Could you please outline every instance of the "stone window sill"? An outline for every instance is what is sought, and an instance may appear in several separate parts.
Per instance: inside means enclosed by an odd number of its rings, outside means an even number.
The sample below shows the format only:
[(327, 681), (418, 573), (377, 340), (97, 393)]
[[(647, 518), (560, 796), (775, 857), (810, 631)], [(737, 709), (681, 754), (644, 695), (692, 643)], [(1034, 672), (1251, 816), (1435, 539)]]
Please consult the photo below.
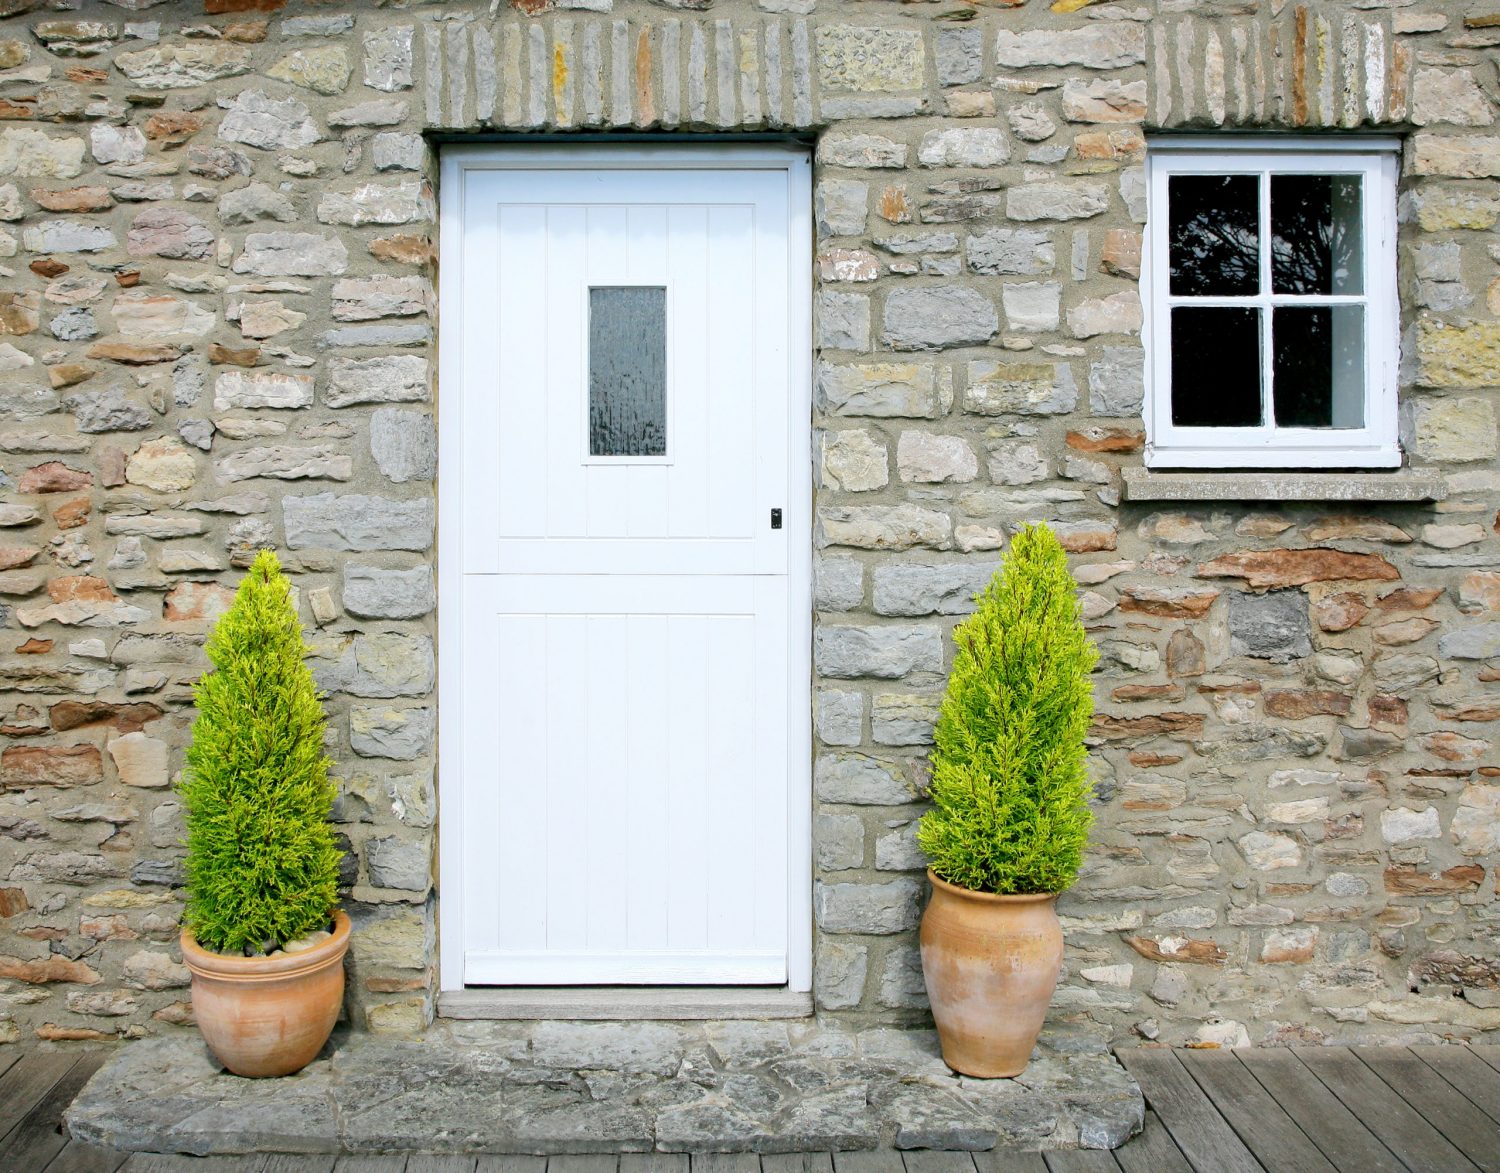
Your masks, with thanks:
[(1448, 495), (1447, 483), (1439, 472), (1421, 469), (1402, 469), (1389, 472), (1205, 471), (1167, 472), (1136, 467), (1123, 469), (1123, 500), (1134, 502), (1190, 502), (1216, 501), (1279, 502), (1399, 502), (1414, 503), (1440, 501)]

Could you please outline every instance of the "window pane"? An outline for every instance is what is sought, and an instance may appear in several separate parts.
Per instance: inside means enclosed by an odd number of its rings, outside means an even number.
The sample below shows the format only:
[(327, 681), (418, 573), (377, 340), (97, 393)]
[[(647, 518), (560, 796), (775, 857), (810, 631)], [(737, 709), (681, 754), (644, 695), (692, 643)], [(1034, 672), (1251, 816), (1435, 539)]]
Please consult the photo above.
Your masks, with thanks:
[(1177, 426), (1256, 426), (1262, 423), (1260, 359), (1260, 311), (1253, 308), (1223, 307), (1176, 307), (1171, 310), (1172, 420)]
[(1271, 178), (1272, 274), (1273, 292), (1299, 294), (1356, 294), (1362, 292), (1361, 234), (1361, 182), (1359, 176), (1276, 175)]
[(1169, 182), (1170, 293), (1175, 296), (1252, 295), (1259, 291), (1258, 222), (1259, 180), (1257, 176), (1172, 175)]
[(590, 287), (589, 368), (590, 451), (593, 456), (658, 456), (666, 453), (666, 350), (665, 287)]
[(1276, 307), (1273, 319), (1273, 391), (1276, 422), (1284, 426), (1323, 428), (1358, 428), (1364, 426), (1364, 344), (1363, 307), (1356, 305), (1305, 307)]

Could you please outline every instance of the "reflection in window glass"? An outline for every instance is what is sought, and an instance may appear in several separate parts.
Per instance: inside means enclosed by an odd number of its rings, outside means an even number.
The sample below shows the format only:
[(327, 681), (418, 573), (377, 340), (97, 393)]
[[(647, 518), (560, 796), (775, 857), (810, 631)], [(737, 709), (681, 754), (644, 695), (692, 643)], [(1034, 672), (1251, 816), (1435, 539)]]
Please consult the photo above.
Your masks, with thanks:
[(601, 286), (589, 289), (589, 412), (590, 454), (594, 456), (660, 456), (666, 454), (666, 291), (664, 287)]
[(1262, 423), (1260, 335), (1260, 312), (1255, 308), (1178, 306), (1171, 310), (1171, 352), (1172, 422), (1179, 426), (1256, 426)]
[(1359, 294), (1363, 288), (1360, 240), (1361, 208), (1360, 177), (1351, 175), (1312, 175), (1284, 174), (1271, 177), (1272, 283), (1274, 293), (1307, 294)]
[(1316, 428), (1358, 428), (1364, 426), (1364, 337), (1363, 308), (1358, 305), (1278, 307), (1273, 312), (1273, 398), (1277, 425)]
[(1252, 295), (1259, 290), (1259, 176), (1173, 175), (1169, 181), (1170, 293), (1175, 296)]

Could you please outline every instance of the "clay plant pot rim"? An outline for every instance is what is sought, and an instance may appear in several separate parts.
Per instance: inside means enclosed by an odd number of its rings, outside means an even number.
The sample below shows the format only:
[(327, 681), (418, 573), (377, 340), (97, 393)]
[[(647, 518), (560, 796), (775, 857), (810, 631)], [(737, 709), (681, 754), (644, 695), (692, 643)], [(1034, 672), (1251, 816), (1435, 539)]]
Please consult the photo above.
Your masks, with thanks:
[(200, 946), (187, 928), (181, 930), (180, 941), (184, 962), (190, 971), (203, 977), (226, 978), (240, 982), (279, 981), (320, 969), (341, 957), (347, 949), (351, 930), (350, 918), (341, 909), (332, 913), (334, 928), (330, 939), (302, 952), (273, 957), (249, 957), (221, 954), (207, 950)]
[(1001, 904), (1019, 904), (1055, 901), (1060, 893), (1021, 893), (1013, 894), (984, 892), (967, 888), (947, 882), (936, 875), (931, 868), (927, 868), (927, 875), (934, 887), (940, 888), (957, 897), (982, 902), (989, 902)]

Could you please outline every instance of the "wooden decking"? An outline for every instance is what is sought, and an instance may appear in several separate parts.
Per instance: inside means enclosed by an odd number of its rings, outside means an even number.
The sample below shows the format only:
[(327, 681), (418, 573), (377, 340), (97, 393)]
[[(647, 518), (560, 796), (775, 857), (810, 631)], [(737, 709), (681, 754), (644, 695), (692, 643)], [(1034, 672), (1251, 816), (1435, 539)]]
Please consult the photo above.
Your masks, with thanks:
[(1500, 1170), (1500, 1047), (1425, 1046), (1406, 1048), (1314, 1048), (1184, 1051), (1133, 1048), (1119, 1053), (1144, 1090), (1148, 1106), (1145, 1132), (1116, 1152), (1072, 1151), (1042, 1154), (890, 1152), (774, 1156), (637, 1154), (540, 1158), (479, 1156), (260, 1156), (200, 1159), (111, 1152), (70, 1141), (58, 1125), (64, 1108), (105, 1057), (105, 1052), (0, 1053), (0, 1173), (574, 1173), (1165, 1173), (1332, 1173), (1467, 1173)]

